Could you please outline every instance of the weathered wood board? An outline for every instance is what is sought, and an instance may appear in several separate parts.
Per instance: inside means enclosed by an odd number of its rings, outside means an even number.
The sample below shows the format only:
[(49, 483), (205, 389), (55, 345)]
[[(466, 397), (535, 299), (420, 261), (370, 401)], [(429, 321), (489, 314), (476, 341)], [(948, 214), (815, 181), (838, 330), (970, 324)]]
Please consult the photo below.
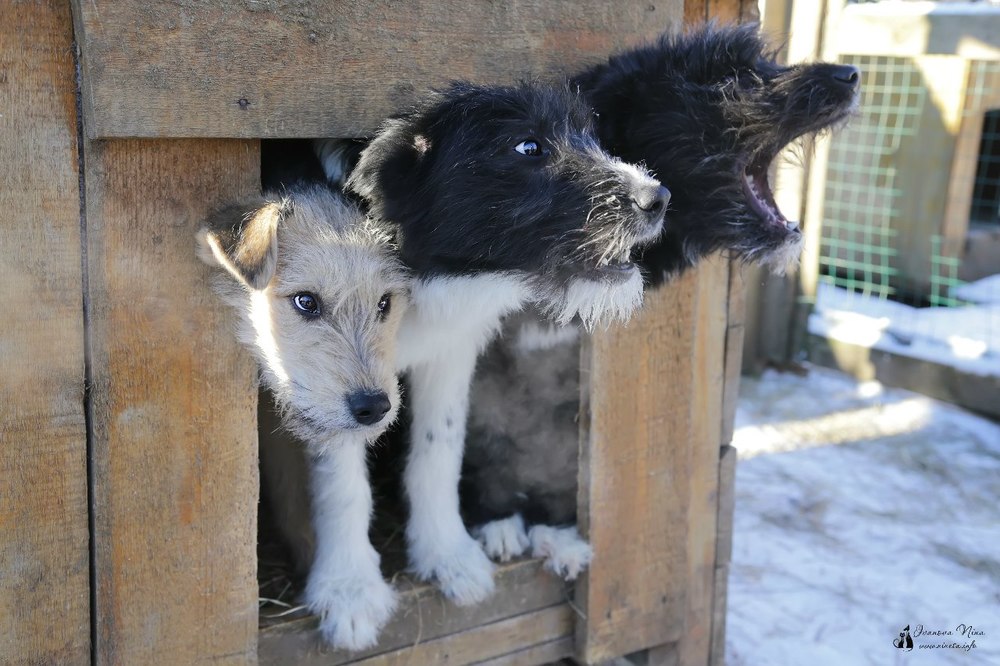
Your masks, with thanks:
[(0, 662), (7, 664), (90, 664), (90, 622), (86, 427), (84, 404), (85, 375), (76, 112), (71, 16), (67, 4), (54, 0), (0, 4), (0, 210), (0, 305), (4, 309), (0, 329), (0, 614)]
[(211, 206), (259, 189), (259, 143), (244, 141), (106, 141), (85, 144), (87, 296), (90, 356), (92, 360), (92, 458), (96, 647), (97, 664), (245, 663), (255, 660), (257, 635), (256, 520), (258, 488), (254, 367), (249, 355), (237, 348), (229, 314), (208, 287), (209, 269), (196, 259), (194, 235)]
[[(289, 662), (305, 666), (323, 666), (364, 661), (430, 641), (465, 632), (515, 616), (523, 615), (566, 602), (569, 597), (569, 590), (564, 582), (544, 570), (540, 560), (528, 560), (500, 566), (495, 578), (498, 591), (488, 601), (472, 607), (460, 608), (445, 600), (435, 588), (425, 583), (416, 583), (405, 577), (398, 579), (395, 586), (401, 591), (399, 608), (380, 634), (379, 643), (375, 648), (357, 653), (333, 650), (323, 643), (318, 631), (316, 617), (266, 623), (260, 634), (259, 657), (262, 666), (280, 666)], [(533, 644), (507, 645), (507, 652)], [(571, 628), (558, 638), (569, 639)], [(549, 637), (537, 641), (553, 639)]]
[(295, 0), (237, 3), (215, 0), (197, 3), (176, 0), (152, 3), (141, 0), (73, 0), (83, 67), (83, 103), (89, 137), (286, 137), (359, 136), (372, 131), (381, 120), (431, 87), (462, 79), (483, 82), (506, 82), (525, 77), (555, 77), (599, 61), (613, 51), (653, 37), (673, 23), (677, 2), (534, 0), (514, 3), (413, 0), (406, 2), (300, 2)]

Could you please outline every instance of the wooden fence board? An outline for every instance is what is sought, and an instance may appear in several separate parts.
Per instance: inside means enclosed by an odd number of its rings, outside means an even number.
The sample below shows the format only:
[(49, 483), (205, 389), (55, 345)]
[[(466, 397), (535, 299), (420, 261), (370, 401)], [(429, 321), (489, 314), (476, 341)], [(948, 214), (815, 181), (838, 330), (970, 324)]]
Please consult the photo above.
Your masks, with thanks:
[(0, 333), (0, 659), (5, 664), (89, 664), (90, 630), (84, 338), (82, 302), (75, 81), (72, 47), (72, 25), (68, 6), (55, 0), (0, 4), (0, 211), (0, 304), (4, 310)]
[(238, 3), (217, 0), (195, 3), (174, 0), (152, 3), (141, 0), (72, 0), (82, 47), (84, 109), (89, 137), (283, 137), (358, 136), (371, 131), (385, 117), (429, 88), (457, 79), (497, 83), (527, 76), (556, 76), (602, 60), (611, 52), (652, 37), (671, 25), (675, 4), (632, 0), (609, 3), (599, 0), (528, 0), (516, 3), (447, 1), (304, 3), (296, 0)]
[(259, 143), (239, 141), (111, 141), (86, 143), (85, 157), (89, 340), (93, 379), (92, 402), (96, 657), (99, 664), (247, 663), (255, 661), (257, 628), (256, 525), (258, 482), (256, 451), (256, 394), (252, 359), (237, 346), (229, 313), (208, 288), (209, 269), (196, 259), (194, 237), (210, 206), (259, 189)]

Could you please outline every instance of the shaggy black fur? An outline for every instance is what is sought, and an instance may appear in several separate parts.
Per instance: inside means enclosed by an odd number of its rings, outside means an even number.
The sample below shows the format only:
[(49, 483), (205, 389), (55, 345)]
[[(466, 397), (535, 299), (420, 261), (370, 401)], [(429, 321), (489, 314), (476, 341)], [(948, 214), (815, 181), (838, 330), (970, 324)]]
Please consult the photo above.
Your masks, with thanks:
[[(577, 76), (572, 82), (589, 98), (599, 116), (597, 131), (603, 146), (626, 161), (644, 163), (672, 192), (665, 231), (640, 257), (650, 283), (657, 286), (713, 251), (725, 250), (746, 261), (773, 262), (779, 270), (797, 258), (802, 233), (777, 210), (767, 180), (767, 168), (780, 150), (798, 137), (828, 129), (847, 119), (856, 104), (859, 74), (854, 67), (823, 63), (787, 67), (778, 65), (753, 26), (719, 28), (710, 25), (681, 36), (663, 36), (656, 44), (623, 53)], [(463, 511), (470, 522), (479, 523), (521, 513), (527, 522), (573, 522), (577, 478), (578, 346), (575, 339), (547, 349), (528, 349), (518, 343), (524, 325), (542, 326), (538, 315), (525, 314), (506, 323), (503, 336), (487, 349), (474, 382), (463, 481)]]
[[(627, 51), (575, 77), (573, 82), (589, 99), (599, 117), (597, 134), (604, 148), (626, 161), (645, 164), (673, 193), (666, 233), (645, 251), (641, 259), (655, 285), (713, 251), (726, 250), (746, 261), (776, 261), (780, 270), (797, 254), (801, 232), (776, 209), (767, 179), (768, 166), (781, 149), (799, 137), (824, 130), (846, 120), (856, 104), (859, 76), (855, 67), (825, 63), (779, 66), (754, 25), (727, 28), (709, 25), (680, 36), (664, 35), (656, 44)], [(748, 188), (747, 175), (756, 183), (758, 195)]]
[(599, 148), (592, 132), (592, 113), (569, 89), (523, 83), (509, 88), (456, 83), (414, 113), (388, 121), (364, 152), (347, 185), (370, 204), (373, 215), (397, 224), (402, 258), (418, 275), (512, 270), (543, 274), (558, 281), (586, 266), (596, 268), (601, 259), (628, 259), (625, 247), (662, 220), (662, 208), (652, 214), (633, 205), (667, 192), (648, 192), (650, 180), (635, 181)]

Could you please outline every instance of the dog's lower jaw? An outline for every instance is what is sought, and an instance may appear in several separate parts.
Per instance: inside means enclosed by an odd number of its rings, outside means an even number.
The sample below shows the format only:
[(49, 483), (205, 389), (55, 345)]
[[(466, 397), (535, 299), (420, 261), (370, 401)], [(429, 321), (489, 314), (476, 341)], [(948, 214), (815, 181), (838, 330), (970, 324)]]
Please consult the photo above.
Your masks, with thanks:
[(469, 388), (479, 349), (473, 344), (448, 351), (447, 357), (416, 365), (410, 369), (413, 421), (411, 427), (411, 448), (404, 476), (405, 485), (410, 504), (410, 515), (407, 531), (411, 567), (419, 577), (426, 580), (435, 579), (443, 594), (458, 605), (470, 605), (483, 600), (494, 591), (493, 566), (478, 544), (468, 533), (460, 517), (458, 490), (465, 436)]
[(397, 602), (395, 591), (381, 576), (379, 555), (371, 545), (368, 534), (372, 505), (372, 494), (369, 486), (365, 458), (367, 442), (363, 437), (344, 436), (322, 448), (322, 454), (314, 456), (311, 468), (311, 482), (314, 527), (317, 541), (315, 558), (307, 580), (305, 599), (311, 611), (320, 616), (320, 629), (324, 638), (335, 647), (356, 651), (375, 646), (380, 630), (395, 609)]
[(761, 263), (768, 267), (773, 274), (781, 276), (794, 270), (798, 266), (804, 243), (804, 235), (799, 231), (791, 232), (785, 241), (761, 259)]
[(572, 278), (565, 287), (562, 298), (554, 302), (550, 300), (543, 307), (545, 314), (562, 326), (569, 325), (577, 316), (584, 327), (589, 331), (600, 326), (607, 327), (614, 323), (625, 323), (642, 303), (643, 295), (642, 277), (638, 268), (633, 268), (625, 279), (612, 281), (582, 277)]

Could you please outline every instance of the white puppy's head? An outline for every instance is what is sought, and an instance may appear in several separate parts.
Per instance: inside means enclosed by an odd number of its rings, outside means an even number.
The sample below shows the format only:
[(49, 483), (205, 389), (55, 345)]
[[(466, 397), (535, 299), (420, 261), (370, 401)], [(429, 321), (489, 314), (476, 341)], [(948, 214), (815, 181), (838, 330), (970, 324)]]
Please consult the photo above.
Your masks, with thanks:
[(396, 417), (400, 400), (398, 382), (394, 372), (396, 336), (408, 298), (408, 276), (397, 259), (388, 233), (329, 188), (317, 187), (278, 198), (260, 197), (228, 206), (215, 214), (198, 234), (200, 258), (225, 270), (215, 286), (221, 297), (238, 311), (238, 338), (256, 354), (264, 384), (273, 391), (287, 427), (308, 443), (322, 442), (338, 432), (351, 431), (372, 440)]

